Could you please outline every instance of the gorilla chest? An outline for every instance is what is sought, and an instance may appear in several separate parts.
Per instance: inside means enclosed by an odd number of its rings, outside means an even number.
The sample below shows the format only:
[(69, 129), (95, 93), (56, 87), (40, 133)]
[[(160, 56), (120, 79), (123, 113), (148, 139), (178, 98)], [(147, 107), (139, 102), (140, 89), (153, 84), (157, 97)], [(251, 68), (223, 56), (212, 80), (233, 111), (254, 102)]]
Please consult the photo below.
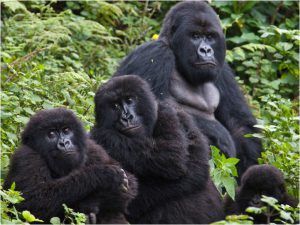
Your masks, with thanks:
[(217, 88), (212, 82), (208, 82), (195, 87), (191, 85), (184, 80), (176, 73), (175, 73), (171, 79), (170, 84), (170, 92), (175, 101), (186, 111), (192, 114), (200, 115), (202, 117), (209, 120), (215, 120), (214, 113), (219, 104), (220, 98), (220, 94)]

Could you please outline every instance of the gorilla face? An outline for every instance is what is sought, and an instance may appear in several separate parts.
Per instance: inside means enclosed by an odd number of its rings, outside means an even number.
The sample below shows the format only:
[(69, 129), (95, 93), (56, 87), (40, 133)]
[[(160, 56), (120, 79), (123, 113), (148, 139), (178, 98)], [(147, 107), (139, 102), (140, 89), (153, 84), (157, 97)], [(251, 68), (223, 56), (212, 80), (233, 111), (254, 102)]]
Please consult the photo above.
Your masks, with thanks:
[[(226, 49), (225, 38), (221, 28), (219, 20), (216, 14), (210, 6), (205, 3), (194, 2), (186, 3), (178, 6), (175, 11), (171, 11), (165, 20), (165, 26), (171, 26), (170, 34), (167, 37), (176, 57), (176, 62), (177, 68), (184, 78), (192, 84), (199, 84), (216, 79), (222, 68), (224, 62)], [(164, 26), (162, 33), (164, 35), (166, 29)]]
[(73, 169), (79, 166), (82, 161), (83, 163), (86, 145), (84, 129), (73, 113), (69, 110), (61, 108), (55, 108), (57, 109), (43, 110), (39, 112), (31, 118), (22, 136), (22, 143), (39, 152), (46, 160), (50, 167), (56, 174), (65, 175)]
[(130, 136), (140, 134), (145, 134), (145, 130), (143, 125), (144, 121), (143, 118), (145, 118), (138, 110), (138, 106), (140, 103), (138, 102), (138, 98), (137, 96), (133, 94), (134, 95), (121, 96), (111, 101), (110, 107), (106, 110), (111, 112), (111, 120), (106, 120), (106, 125), (112, 125), (114, 129), (124, 134), (125, 135)]
[[(126, 75), (121, 77), (117, 77), (112, 79), (101, 87), (96, 94), (95, 99), (95, 110), (97, 126), (106, 129), (112, 130), (127, 136), (151, 135), (156, 121), (157, 113), (157, 105), (154, 97), (147, 83), (137, 76), (131, 75)], [(145, 104), (148, 107), (144, 107)]]

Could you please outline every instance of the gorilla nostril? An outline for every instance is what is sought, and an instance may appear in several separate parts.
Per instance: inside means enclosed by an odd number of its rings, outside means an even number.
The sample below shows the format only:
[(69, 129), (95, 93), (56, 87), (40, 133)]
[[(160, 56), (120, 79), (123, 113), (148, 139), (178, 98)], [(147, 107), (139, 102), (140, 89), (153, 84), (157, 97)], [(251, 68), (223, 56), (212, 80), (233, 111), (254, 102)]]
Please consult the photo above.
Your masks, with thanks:
[(64, 142), (66, 143), (64, 143), (66, 147), (70, 146), (70, 141), (68, 140), (66, 141)]
[(63, 141), (59, 141), (57, 145), (58, 149), (62, 149), (65, 148), (65, 145)]
[(129, 114), (128, 117), (129, 120), (132, 120), (133, 119), (133, 115)]
[(128, 120), (126, 116), (122, 116), (121, 119), (121, 121), (126, 122), (128, 121), (126, 120)]

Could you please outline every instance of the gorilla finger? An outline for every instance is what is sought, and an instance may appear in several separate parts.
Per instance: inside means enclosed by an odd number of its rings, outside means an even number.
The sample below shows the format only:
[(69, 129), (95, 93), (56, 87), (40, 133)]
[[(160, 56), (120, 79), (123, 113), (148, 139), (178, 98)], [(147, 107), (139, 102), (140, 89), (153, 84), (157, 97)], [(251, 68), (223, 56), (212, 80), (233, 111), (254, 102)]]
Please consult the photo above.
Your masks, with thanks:
[(121, 187), (123, 191), (127, 192), (128, 190), (128, 186), (126, 186), (123, 184), (122, 183)]
[(96, 218), (96, 214), (94, 213), (90, 213), (88, 217), (89, 217), (89, 220), (90, 224), (96, 224), (97, 222)]

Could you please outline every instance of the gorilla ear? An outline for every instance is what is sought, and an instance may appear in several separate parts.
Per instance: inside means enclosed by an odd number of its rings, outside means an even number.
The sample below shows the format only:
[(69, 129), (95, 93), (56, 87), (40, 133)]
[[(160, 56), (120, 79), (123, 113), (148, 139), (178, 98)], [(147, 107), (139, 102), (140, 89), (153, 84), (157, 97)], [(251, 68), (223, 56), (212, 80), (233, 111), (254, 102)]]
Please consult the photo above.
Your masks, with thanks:
[(171, 36), (175, 33), (178, 27), (178, 25), (177, 27), (174, 23), (174, 25), (172, 25), (170, 32)]

